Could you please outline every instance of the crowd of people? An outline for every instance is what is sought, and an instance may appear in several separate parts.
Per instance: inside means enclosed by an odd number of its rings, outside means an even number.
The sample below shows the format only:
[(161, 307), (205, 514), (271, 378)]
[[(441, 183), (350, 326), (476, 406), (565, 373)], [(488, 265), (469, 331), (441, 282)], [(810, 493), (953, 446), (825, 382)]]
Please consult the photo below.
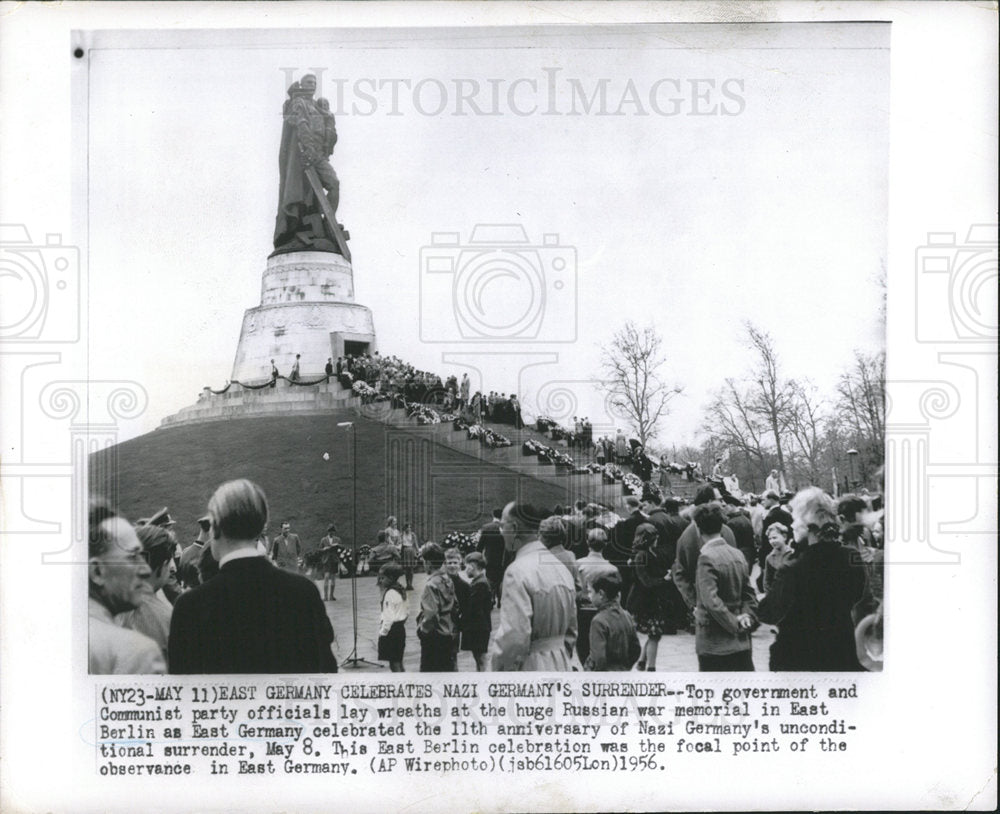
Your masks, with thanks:
[[(783, 501), (774, 491), (742, 506), (726, 504), (717, 488), (706, 484), (689, 507), (650, 488), (640, 497), (626, 496), (624, 518), (595, 503), (547, 509), (511, 502), (472, 538), (476, 551), (425, 545), (420, 554), (429, 575), (415, 623), (422, 671), (455, 671), (469, 618), (476, 620), (478, 649), (473, 649), (477, 670), (655, 670), (661, 637), (694, 632), (694, 653), (701, 671), (753, 671), (752, 635), (762, 623), (773, 626), (775, 637), (768, 657), (770, 670), (848, 671), (881, 668), (882, 557), (879, 514), (869, 498), (849, 494), (838, 502), (818, 488), (805, 489)], [(383, 631), (397, 624), (394, 647), (406, 647), (405, 618), (395, 601), (383, 606)], [(498, 623), (486, 650), (482, 624), (493, 606), (499, 607)], [(468, 606), (469, 580), (489, 588), (489, 596), (481, 588), (476, 608)], [(394, 576), (398, 567), (391, 552), (379, 575)], [(463, 563), (470, 580), (461, 579)]]
[[(269, 552), (261, 540), (269, 516), (266, 498), (259, 486), (245, 479), (223, 483), (210, 498), (207, 514), (199, 522), (198, 540), (179, 553), (172, 520), (165, 511), (134, 526), (103, 500), (91, 501), (88, 523), (89, 665), (90, 674), (326, 673), (338, 670), (332, 647), (334, 631), (315, 582), (280, 563), (290, 563), (301, 543), (286, 527)], [(188, 584), (178, 580), (179, 565)]]
[(348, 355), (328, 362), (328, 368), (344, 388), (350, 389), (365, 401), (388, 401), (395, 407), (418, 405), (440, 416), (438, 420), (447, 421), (462, 417), (469, 425), (486, 421), (511, 425), (518, 429), (524, 427), (520, 402), (515, 394), (472, 392), (468, 373), (463, 373), (460, 381), (455, 374), (443, 379), (440, 375), (419, 369), (395, 356), (381, 356), (377, 351), (372, 354)]
[[(91, 673), (227, 673), (332, 672), (338, 668), (331, 647), (334, 635), (325, 603), (336, 601), (337, 578), (357, 569), (375, 573), (380, 599), (377, 654), (395, 671), (401, 671), (410, 633), (415, 634), (422, 672), (454, 672), (460, 652), (469, 651), (477, 670), (655, 670), (661, 637), (694, 632), (694, 653), (701, 671), (752, 671), (753, 632), (764, 623), (775, 631), (768, 664), (771, 671), (881, 669), (883, 565), (880, 497), (852, 493), (837, 500), (814, 486), (785, 496), (772, 490), (734, 506), (712, 484), (702, 486), (689, 506), (646, 483), (641, 494), (624, 497), (621, 516), (606, 506), (585, 502), (548, 509), (511, 501), (474, 535), (454, 532), (438, 542), (421, 543), (411, 524), (389, 517), (372, 546), (346, 549), (332, 523), (318, 546), (307, 551), (287, 522), (272, 540), (266, 534), (268, 507), (263, 491), (249, 480), (223, 483), (211, 498), (196, 539), (181, 551), (166, 510), (133, 525), (100, 500), (92, 503), (89, 530), (90, 664)], [(426, 574), (413, 620), (408, 599), (420, 568)]]

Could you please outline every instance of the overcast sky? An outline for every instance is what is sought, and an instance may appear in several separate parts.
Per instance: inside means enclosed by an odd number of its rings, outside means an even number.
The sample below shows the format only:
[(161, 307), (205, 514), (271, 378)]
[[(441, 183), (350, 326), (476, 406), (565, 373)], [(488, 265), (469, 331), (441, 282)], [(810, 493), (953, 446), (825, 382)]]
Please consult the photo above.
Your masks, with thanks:
[[(337, 31), (176, 34), (143, 48), (124, 36), (90, 52), (89, 185), (90, 377), (135, 379), (150, 393), (147, 413), (124, 429), (129, 436), (154, 429), (162, 418), (193, 402), (202, 386), (220, 387), (230, 376), (244, 310), (257, 305), (276, 212), (281, 109), (289, 79), (314, 69), (337, 117), (339, 140), (332, 162), (342, 182), (339, 217), (350, 231), (357, 301), (373, 309), (380, 350), (446, 375), (463, 369), (442, 354), (486, 354), (463, 359), (482, 370), (486, 390), (519, 391), (528, 413), (541, 409), (590, 416), (599, 429), (612, 423), (589, 383), (599, 368), (601, 347), (626, 320), (655, 325), (666, 341), (666, 377), (686, 387), (663, 431), (663, 443), (695, 443), (708, 394), (726, 377), (743, 375), (752, 361), (743, 344), (745, 319), (771, 332), (787, 375), (809, 377), (828, 391), (857, 348), (872, 351), (885, 345), (879, 310), (886, 241), (888, 106), (888, 26), (831, 24), (812, 26), (680, 26), (538, 36), (522, 29), (482, 37), (474, 33)], [(477, 224), (520, 224), (534, 253), (499, 252), (481, 270), (462, 253)], [(455, 258), (466, 337), (456, 322), (453, 275), (426, 275), (420, 252), (440, 232), (459, 233), (458, 245), (443, 252)], [(486, 343), (467, 339), (509, 334), (521, 313), (539, 314), (527, 330), (536, 340)], [(481, 295), (484, 313), (476, 314), (464, 291)], [(544, 306), (533, 312), (532, 291), (545, 291)], [(574, 393), (578, 405), (556, 398), (561, 389)]]

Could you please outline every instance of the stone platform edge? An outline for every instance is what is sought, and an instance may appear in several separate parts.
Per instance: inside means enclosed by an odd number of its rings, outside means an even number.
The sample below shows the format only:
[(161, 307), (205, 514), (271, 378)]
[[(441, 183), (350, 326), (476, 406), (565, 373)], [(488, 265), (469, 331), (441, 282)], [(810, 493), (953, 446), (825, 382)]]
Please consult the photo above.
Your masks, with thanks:
[(182, 426), (189, 424), (237, 418), (288, 414), (323, 413), (338, 409), (361, 407), (361, 399), (334, 382), (311, 385), (293, 385), (280, 380), (274, 388), (248, 389), (237, 383), (231, 384), (226, 393), (212, 393), (206, 388), (196, 404), (185, 407), (162, 420), (158, 428)]

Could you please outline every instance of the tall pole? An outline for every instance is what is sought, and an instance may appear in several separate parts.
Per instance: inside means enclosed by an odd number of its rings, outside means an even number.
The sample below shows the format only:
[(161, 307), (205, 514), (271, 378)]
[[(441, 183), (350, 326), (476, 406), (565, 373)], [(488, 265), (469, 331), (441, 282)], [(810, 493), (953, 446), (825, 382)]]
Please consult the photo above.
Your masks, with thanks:
[(358, 460), (357, 455), (357, 431), (355, 422), (341, 422), (336, 426), (348, 428), (351, 432), (352, 500), (352, 533), (353, 539), (352, 546), (353, 566), (351, 571), (352, 593), (352, 619), (353, 633), (352, 650), (344, 663), (348, 666), (357, 668), (361, 665), (373, 667), (381, 667), (382, 665), (358, 657), (357, 649), (358, 635), (357, 568), (358, 561), (357, 510)]
[(357, 527), (357, 507), (356, 503), (357, 493), (357, 467), (356, 430), (353, 423), (348, 426), (351, 434), (352, 501), (352, 556), (354, 564), (352, 571), (352, 618), (354, 631), (353, 636), (353, 649), (348, 659), (350, 663), (350, 656), (357, 656), (357, 621), (358, 617), (357, 608), (357, 590), (356, 585), (358, 554)]

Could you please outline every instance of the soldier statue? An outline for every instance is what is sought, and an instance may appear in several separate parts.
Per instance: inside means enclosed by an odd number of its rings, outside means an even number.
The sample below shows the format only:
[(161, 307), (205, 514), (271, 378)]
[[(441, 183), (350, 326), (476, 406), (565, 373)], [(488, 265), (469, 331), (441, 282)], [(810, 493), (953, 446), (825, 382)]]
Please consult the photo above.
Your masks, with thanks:
[(339, 181), (329, 161), (337, 141), (335, 121), (327, 99), (313, 99), (316, 89), (316, 76), (307, 74), (288, 88), (288, 97), (283, 106), (283, 127), (279, 158), (280, 177), (279, 188), (279, 202), (274, 239), (274, 254), (305, 250), (342, 252), (333, 234), (338, 224), (325, 225), (322, 207), (306, 175), (312, 169), (326, 194), (330, 212), (335, 214), (339, 204)]

